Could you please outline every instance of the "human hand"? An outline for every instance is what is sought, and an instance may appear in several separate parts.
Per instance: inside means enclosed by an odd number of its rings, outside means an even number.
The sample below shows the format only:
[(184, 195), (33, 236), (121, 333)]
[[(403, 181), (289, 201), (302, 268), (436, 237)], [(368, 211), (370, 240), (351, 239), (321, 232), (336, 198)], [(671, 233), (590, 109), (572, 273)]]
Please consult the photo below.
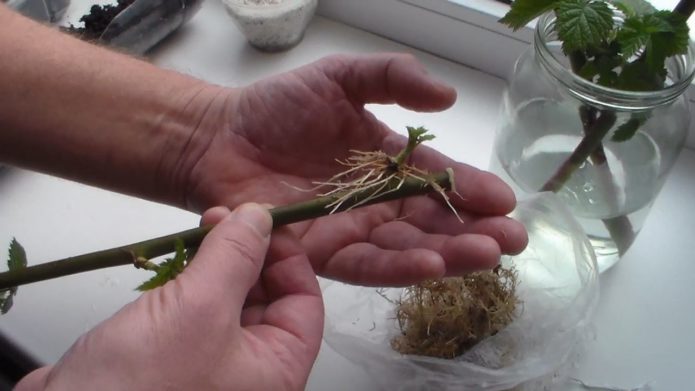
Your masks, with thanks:
[(203, 224), (218, 223), (206, 237), (192, 262), (182, 274), (162, 287), (148, 292), (81, 337), (55, 366), (42, 368), (30, 374), (18, 385), (17, 390), (53, 389), (78, 390), (96, 389), (151, 390), (165, 389), (180, 390), (302, 390), (319, 349), (323, 330), (323, 307), (317, 280), (299, 243), (288, 230), (274, 230), (271, 241), (271, 219), (266, 210), (257, 205), (243, 205), (230, 214), (226, 208), (212, 208), (203, 217)]
[[(246, 201), (267, 202), (278, 205), (305, 199), (309, 196), (290, 187), (312, 188), (312, 181), (327, 178), (344, 169), (335, 160), (347, 158), (350, 149), (369, 151), (380, 149), (395, 155), (405, 144), (405, 138), (392, 131), (363, 107), (367, 103), (396, 103), (406, 108), (421, 111), (441, 111), (454, 103), (456, 94), (453, 89), (429, 78), (420, 64), (411, 56), (386, 54), (360, 57), (333, 56), (281, 75), (258, 82), (240, 90), (229, 90), (217, 96), (218, 102), (200, 122), (188, 153), (181, 161), (178, 177), (186, 179), (183, 187), (189, 208), (200, 209), (219, 204), (233, 206)], [(515, 207), (515, 198), (509, 187), (493, 175), (453, 161), (422, 145), (413, 156), (412, 163), (420, 168), (436, 172), (451, 166), (454, 170), (459, 197), (451, 199), (466, 223), (461, 224), (439, 199), (426, 196), (386, 203), (293, 225), (292, 229), (301, 239), (315, 270), (323, 276), (354, 283), (374, 285), (403, 285), (426, 279), (458, 274), (495, 266), (501, 253), (517, 253), (526, 246), (526, 233), (521, 225), (503, 216)]]

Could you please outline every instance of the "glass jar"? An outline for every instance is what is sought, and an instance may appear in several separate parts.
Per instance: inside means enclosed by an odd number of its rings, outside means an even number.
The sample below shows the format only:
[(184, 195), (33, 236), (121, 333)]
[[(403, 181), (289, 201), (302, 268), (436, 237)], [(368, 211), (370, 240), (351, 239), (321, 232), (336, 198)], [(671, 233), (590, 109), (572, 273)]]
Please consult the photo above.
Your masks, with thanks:
[[(668, 76), (665, 88), (656, 91), (640, 92), (625, 91), (604, 87), (575, 75), (571, 70), (569, 60), (561, 50), (561, 44), (554, 30), (555, 14), (549, 13), (541, 17), (537, 25), (533, 44), (519, 57), (502, 99), (501, 112), (490, 169), (508, 182), (519, 196), (542, 191), (555, 191), (577, 218), (592, 242), (600, 271), (608, 269), (625, 253), (642, 227), (653, 202), (684, 145), (689, 127), (689, 108), (684, 93), (692, 81), (695, 69), (695, 47), (691, 41), (688, 54), (667, 59)], [(632, 125), (638, 131), (628, 139), (620, 142), (621, 134)]]

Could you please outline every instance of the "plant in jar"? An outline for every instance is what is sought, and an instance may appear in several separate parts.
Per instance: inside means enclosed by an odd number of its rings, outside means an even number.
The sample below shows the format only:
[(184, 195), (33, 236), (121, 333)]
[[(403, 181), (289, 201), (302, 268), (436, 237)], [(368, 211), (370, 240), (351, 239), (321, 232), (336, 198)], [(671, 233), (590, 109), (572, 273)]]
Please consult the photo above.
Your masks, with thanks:
[(528, 193), (543, 191), (556, 192), (571, 207), (592, 240), (602, 271), (613, 264), (631, 245), (645, 218), (651, 204), (684, 143), (689, 121), (687, 103), (682, 95), (692, 79), (694, 71), (687, 19), (695, 7), (695, 1), (684, 0), (672, 11), (657, 10), (644, 0), (516, 0), (501, 22), (517, 30), (537, 17), (543, 15), (537, 26), (533, 47), (520, 58), (503, 100), (503, 123), (498, 132), (492, 169), (507, 178), (518, 192)]

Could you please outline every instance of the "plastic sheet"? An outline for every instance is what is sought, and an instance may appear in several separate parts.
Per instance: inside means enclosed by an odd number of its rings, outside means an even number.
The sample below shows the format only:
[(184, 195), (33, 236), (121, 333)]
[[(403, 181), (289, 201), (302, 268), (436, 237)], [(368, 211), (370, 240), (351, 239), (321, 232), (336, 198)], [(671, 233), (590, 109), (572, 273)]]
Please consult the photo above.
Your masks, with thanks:
[(549, 390), (566, 380), (566, 371), (581, 352), (585, 340), (591, 333), (591, 322), (598, 296), (597, 268), (594, 254), (584, 232), (570, 213), (553, 194), (545, 193), (520, 203), (513, 217), (524, 223), (529, 233), (529, 247), (519, 256), (503, 258), (503, 265), (513, 265), (518, 272), (519, 282), (517, 294), (522, 303), (514, 321), (499, 333), (480, 342), (467, 352), (453, 360), (400, 354), (391, 349), (390, 341), (399, 331), (395, 315), (395, 305), (382, 296), (398, 299), (403, 289), (378, 289), (351, 286), (335, 282), (324, 283), (323, 287), (327, 314), (325, 340), (336, 352), (365, 369), (386, 390), (479, 390), (484, 391), (511, 390)]
[(39, 21), (50, 22), (55, 22), (59, 20), (65, 12), (70, 3), (70, 0), (9, 0), (8, 5), (24, 15)]
[(137, 0), (116, 16), (106, 28), (99, 39), (104, 43), (116, 47), (127, 49), (130, 53), (143, 54), (180, 27), (191, 18), (200, 8), (203, 0)]

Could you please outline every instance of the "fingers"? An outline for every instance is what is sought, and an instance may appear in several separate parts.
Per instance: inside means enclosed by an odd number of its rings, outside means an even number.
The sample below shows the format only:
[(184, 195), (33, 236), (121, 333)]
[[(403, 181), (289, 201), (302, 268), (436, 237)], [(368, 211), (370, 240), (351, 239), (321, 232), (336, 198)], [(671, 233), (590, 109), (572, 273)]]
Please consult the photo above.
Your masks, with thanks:
[(406, 231), (404, 239), (384, 233), (372, 239), (372, 243), (358, 243), (347, 246), (336, 253), (323, 267), (322, 276), (361, 285), (388, 286), (399, 286), (410, 285), (428, 279), (435, 279), (447, 276), (456, 276), (481, 270), (490, 269), (499, 264), (500, 250), (495, 240), (486, 235), (468, 234), (451, 237), (444, 235), (409, 235)]
[(463, 224), (456, 216), (442, 201), (440, 196), (436, 196), (407, 200), (404, 204), (403, 213), (405, 217), (401, 222), (406, 222), (426, 233), (433, 234), (459, 235), (466, 233), (480, 234), (489, 236), (496, 240), (503, 254), (518, 254), (525, 248), (528, 241), (528, 237), (524, 226), (517, 221), (505, 216), (479, 216), (459, 211), (459, 215), (463, 220)]
[(402, 221), (395, 221), (381, 226), (372, 231), (370, 242), (381, 248), (391, 250), (405, 250), (413, 248), (422, 248), (438, 252), (442, 257), (446, 265), (446, 275), (457, 275), (474, 271), (494, 268), (498, 263), (502, 252), (499, 243), (505, 241), (485, 230), (492, 230), (497, 231), (494, 220), (479, 227), (469, 227), (468, 232), (457, 235), (433, 234), (427, 234), (412, 225)]
[(262, 323), (280, 328), (299, 338), (313, 352), (317, 352), (319, 347), (323, 328), (323, 303), (317, 279), (312, 267), (306, 255), (299, 242), (287, 228), (276, 230), (273, 234), (273, 239), (268, 252), (267, 261), (263, 274), (263, 284), (268, 298), (271, 302), (263, 316)]
[(228, 215), (232, 212), (226, 207), (222, 206), (218, 206), (209, 209), (204, 212), (201, 218), (200, 226), (209, 225), (216, 225)]
[[(272, 326), (287, 332), (277, 337), (290, 352), (294, 360), (304, 366), (308, 372), (319, 350), (323, 328), (324, 314), (320, 288), (312, 267), (300, 243), (287, 227), (274, 231), (262, 275), (262, 279), (256, 287), (262, 287), (264, 291), (262, 296), (256, 295), (255, 300), (247, 301), (241, 317), (241, 325), (251, 330), (259, 324)], [(301, 343), (296, 343), (292, 338), (297, 338)]]
[(333, 71), (333, 76), (341, 85), (349, 97), (358, 103), (378, 103), (387, 104), (396, 103), (405, 108), (420, 111), (440, 111), (453, 105), (456, 99), (456, 92), (453, 88), (438, 81), (427, 75), (425, 68), (410, 54), (380, 54), (367, 56), (338, 56), (330, 57), (324, 60), (328, 65), (328, 69)]
[[(224, 300), (228, 309), (230, 305), (239, 313), (251, 287), (255, 284), (259, 277), (270, 241), (270, 235), (272, 227), (272, 219), (266, 209), (256, 204), (244, 204), (225, 216), (212, 230), (203, 241), (194, 259), (184, 274), (193, 286), (189, 286), (191, 291), (212, 295)], [(225, 211), (213, 210), (202, 220), (218, 218)]]
[(373, 244), (361, 242), (349, 245), (336, 252), (322, 267), (321, 274), (325, 277), (354, 284), (370, 286), (397, 286), (410, 285), (426, 279), (436, 279), (445, 276), (446, 266), (441, 255), (434, 251), (423, 249), (413, 249), (402, 251), (383, 249)]

